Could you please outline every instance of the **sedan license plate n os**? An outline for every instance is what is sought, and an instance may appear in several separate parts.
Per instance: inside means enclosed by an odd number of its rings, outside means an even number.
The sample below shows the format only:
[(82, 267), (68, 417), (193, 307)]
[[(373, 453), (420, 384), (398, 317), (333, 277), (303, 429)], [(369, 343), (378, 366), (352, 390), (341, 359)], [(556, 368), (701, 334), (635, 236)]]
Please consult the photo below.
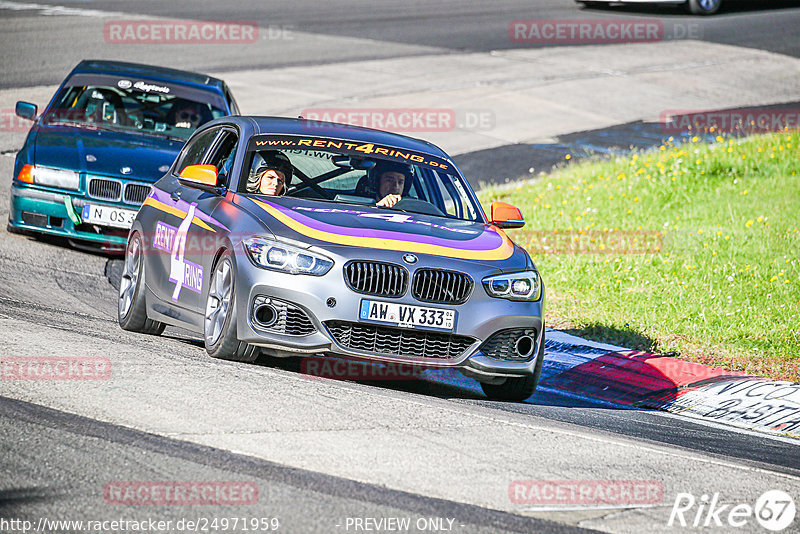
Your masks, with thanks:
[(362, 300), (359, 315), (360, 320), (384, 323), (402, 327), (415, 327), (428, 328), (452, 331), (455, 323), (456, 314), (455, 310), (415, 306), (396, 303), (367, 300)]
[(82, 213), (82, 222), (124, 229), (130, 229), (138, 211), (105, 205), (91, 204), (85, 204)]

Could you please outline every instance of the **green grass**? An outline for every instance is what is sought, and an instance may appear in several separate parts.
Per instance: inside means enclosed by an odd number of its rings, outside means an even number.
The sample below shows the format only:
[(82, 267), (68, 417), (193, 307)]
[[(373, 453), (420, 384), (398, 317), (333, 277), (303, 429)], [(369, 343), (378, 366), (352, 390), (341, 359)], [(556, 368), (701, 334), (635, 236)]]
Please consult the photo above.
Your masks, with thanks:
[(498, 199), (521, 207), (527, 223), (525, 229), (509, 231), (509, 236), (529, 250), (547, 287), (546, 316), (547, 324), (598, 340), (656, 353), (671, 353), (685, 359), (776, 378), (800, 380), (800, 161), (800, 133), (793, 131), (735, 139), (718, 138), (715, 144), (693, 142), (606, 161), (588, 161), (572, 165), (513, 188), (488, 188), (480, 194), (484, 206)]

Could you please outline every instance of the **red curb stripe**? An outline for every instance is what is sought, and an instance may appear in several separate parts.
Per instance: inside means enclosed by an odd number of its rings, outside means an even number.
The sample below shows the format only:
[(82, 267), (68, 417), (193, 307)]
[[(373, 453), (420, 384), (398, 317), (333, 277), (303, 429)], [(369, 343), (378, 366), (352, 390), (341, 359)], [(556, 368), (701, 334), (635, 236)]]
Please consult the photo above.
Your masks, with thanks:
[(749, 376), (743, 373), (731, 372), (723, 369), (685, 361), (673, 357), (659, 356), (639, 351), (620, 351), (605, 354), (554, 376), (543, 382), (550, 387), (626, 405), (632, 405), (659, 396), (665, 403), (700, 385), (721, 377), (736, 378)]

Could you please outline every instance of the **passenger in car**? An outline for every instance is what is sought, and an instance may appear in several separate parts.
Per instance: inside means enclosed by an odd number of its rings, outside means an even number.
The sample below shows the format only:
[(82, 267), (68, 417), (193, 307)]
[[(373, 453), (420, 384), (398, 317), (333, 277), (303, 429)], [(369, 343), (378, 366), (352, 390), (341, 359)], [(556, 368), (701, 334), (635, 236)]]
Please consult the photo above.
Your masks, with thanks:
[(247, 181), (247, 192), (275, 196), (284, 194), (291, 183), (292, 173), (292, 164), (287, 156), (277, 151), (269, 151), (259, 153), (264, 162), (259, 166), (254, 176)]

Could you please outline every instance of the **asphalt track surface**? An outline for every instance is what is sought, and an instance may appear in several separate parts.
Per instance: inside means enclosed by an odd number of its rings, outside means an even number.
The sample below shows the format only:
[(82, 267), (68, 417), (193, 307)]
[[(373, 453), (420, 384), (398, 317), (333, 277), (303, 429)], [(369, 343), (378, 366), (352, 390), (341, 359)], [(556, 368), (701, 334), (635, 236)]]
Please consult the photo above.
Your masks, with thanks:
[[(794, 441), (709, 425), (654, 411), (622, 409), (541, 389), (528, 403), (496, 403), (484, 399), (476, 386), (465, 386), (463, 381), (325, 382), (303, 379), (295, 362), (262, 360), (249, 366), (209, 359), (195, 336), (169, 328), (162, 339), (123, 333), (115, 323), (116, 292), (113, 284), (119, 264), (104, 257), (78, 252), (52, 240), (38, 240), (0, 232), (0, 355), (76, 354), (78, 346), (108, 354), (123, 381), (88, 390), (3, 383), (0, 390), (0, 518), (103, 519), (152, 517), (179, 520), (188, 516), (279, 517), (286, 532), (343, 532), (347, 517), (453, 518), (456, 532), (572, 532), (583, 531), (578, 525), (616, 532), (663, 530), (675, 491), (726, 491), (742, 499), (779, 486), (799, 492), (800, 450)], [(186, 2), (135, 4), (130, 2), (60, 2), (81, 9), (212, 20), (256, 20), (261, 25), (288, 25), (298, 32), (365, 38), (381, 44), (359, 50), (314, 50), (313, 43), (276, 43), (276, 53), (268, 57), (247, 57), (246, 52), (233, 61), (177, 51), (173, 60), (188, 68), (222, 70), (430, 53), (433, 47), (442, 51), (491, 50), (510, 46), (506, 35), (508, 20), (523, 18), (664, 17), (700, 21), (706, 40), (800, 55), (800, 11), (787, 2), (775, 3), (769, 10), (738, 1), (710, 20), (685, 17), (673, 8), (578, 9), (572, 2), (415, 3), (413, 9), (394, 3), (238, 2), (234, 7)], [(644, 478), (635, 458), (664, 470), (643, 471), (665, 485), (664, 506), (639, 514), (621, 511), (558, 511), (541, 513), (507, 505), (474, 494), (481, 488), (480, 473), (506, 469), (506, 479)], [(81, 17), (31, 16), (33, 10), (9, 11), (0, 4), (0, 18), (10, 27), (2, 36), (2, 88), (57, 83), (74, 62), (90, 53), (57, 42), (81, 41)], [(103, 485), (118, 480), (248, 480), (258, 484), (261, 496), (256, 507), (152, 507), (147, 509), (110, 506), (103, 501)], [(402, 451), (375, 439), (376, 450), (397, 457), (401, 478), (394, 468), (347, 465), (362, 461), (369, 443), (360, 426), (444, 438), (449, 424), (463, 432), (466, 442), (452, 444), (455, 462), (467, 456), (476, 472), (471, 494), (446, 487), (463, 481), (432, 455), (405, 466)], [(289, 434), (307, 435), (299, 453), (313, 458), (319, 449), (349, 443), (332, 457), (345, 462), (327, 470), (323, 461), (298, 461), (287, 451), (270, 449), (277, 442), (264, 435), (264, 446), (254, 448), (237, 439), (260, 432), (248, 423), (268, 421)], [(535, 429), (514, 467), (467, 431), (478, 417), (499, 422), (495, 429)], [(270, 412), (314, 419), (308, 410), (318, 410), (328, 420), (309, 425), (310, 428), (285, 431), (290, 421), (272, 421)], [(6, 220), (12, 157), (0, 157), (0, 220)], [(375, 403), (398, 407), (408, 426), (382, 419)], [(36, 47), (19, 38), (20, 27), (40, 35), (57, 30), (53, 39), (40, 39)], [(222, 427), (225, 420), (245, 421), (240, 434)], [(281, 46), (296, 46), (292, 57), (280, 54)], [(256, 399), (263, 404), (238, 405), (238, 399)], [(142, 62), (165, 63), (163, 58), (138, 57)], [(440, 422), (426, 412), (450, 414)], [(354, 406), (337, 417), (335, 406)], [(363, 409), (363, 421), (352, 421), (353, 413)], [(699, 472), (678, 474), (683, 464)], [(656, 455), (672, 458), (671, 463), (651, 460)], [(344, 434), (338, 441), (331, 438), (331, 428)], [(211, 431), (200, 424), (205, 419), (216, 424)], [(287, 449), (299, 441), (283, 437)], [(100, 56), (113, 57), (113, 52), (100, 50)]]
[[(0, 17), (7, 22), (0, 37), (0, 47), (5, 51), (0, 59), (0, 88), (58, 83), (73, 65), (85, 57), (127, 59), (205, 71), (223, 71), (425, 54), (531, 48), (549, 45), (514, 43), (509, 38), (509, 22), (519, 19), (657, 21), (669, 28), (679, 25), (703, 41), (761, 49), (800, 58), (800, 40), (796, 39), (800, 21), (800, 1), (729, 0), (716, 17), (688, 17), (678, 6), (629, 6), (585, 10), (570, 0), (498, 1), (377, 2), (365, 0), (324, 2), (309, 0), (282, 2), (251, 0), (219, 3), (178, 0), (172, 2), (78, 1), (0, 2), (17, 8), (0, 10)], [(267, 40), (267, 48), (236, 45), (219, 47), (221, 52), (208, 48), (201, 54), (173, 47), (168, 55), (120, 44), (102, 46), (102, 27), (96, 33), (86, 18), (97, 18), (102, 12), (113, 21), (133, 15), (195, 20), (256, 22), (264, 31), (260, 38)], [(323, 48), (307, 35), (357, 39), (360, 43), (339, 40)], [(61, 16), (62, 11), (48, 11), (45, 6), (61, 6), (75, 9), (75, 16)]]

